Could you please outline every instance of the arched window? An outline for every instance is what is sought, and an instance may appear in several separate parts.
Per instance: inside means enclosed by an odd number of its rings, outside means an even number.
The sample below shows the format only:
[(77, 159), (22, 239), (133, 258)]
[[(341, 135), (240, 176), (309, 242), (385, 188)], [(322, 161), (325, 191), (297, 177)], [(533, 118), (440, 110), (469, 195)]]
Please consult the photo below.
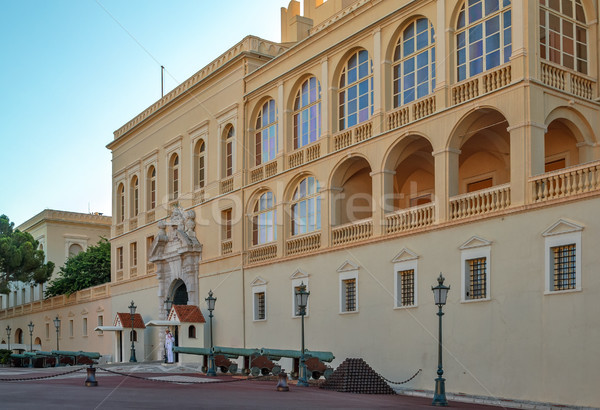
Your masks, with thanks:
[(372, 65), (367, 50), (360, 50), (351, 55), (341, 73), (339, 85), (339, 129), (342, 130), (368, 120), (373, 112), (373, 86)]
[(265, 244), (276, 240), (276, 221), (275, 198), (272, 192), (269, 191), (262, 194), (256, 202), (253, 212), (253, 226), (252, 230), (253, 234), (253, 245)]
[(179, 194), (179, 158), (177, 154), (173, 154), (171, 157), (170, 162), (170, 199), (173, 200), (178, 198)]
[(508, 62), (512, 52), (511, 19), (510, 0), (466, 0), (462, 7), (458, 17), (456, 40), (457, 44), (457, 80), (461, 81), (497, 66)]
[(229, 125), (226, 129), (224, 133), (224, 148), (223, 152), (224, 174), (225, 177), (230, 177), (233, 173), (233, 147), (235, 131), (233, 126)]
[(156, 170), (154, 166), (150, 166), (147, 173), (147, 206), (150, 211), (156, 207)]
[(196, 330), (195, 326), (191, 325), (190, 325), (188, 329), (188, 338), (193, 339), (197, 338), (196, 337)]
[(119, 184), (117, 190), (117, 219), (119, 223), (123, 223), (125, 216), (125, 205), (124, 186), (123, 184)]
[(194, 183), (195, 189), (199, 189), (205, 187), (205, 144), (203, 140), (199, 140), (195, 145), (194, 156), (194, 168), (195, 166), (194, 175)]
[(316, 77), (310, 77), (303, 82), (298, 91), (294, 101), (293, 128), (294, 150), (314, 142), (321, 137), (321, 87)]
[(435, 53), (434, 28), (425, 17), (412, 22), (406, 27), (397, 43), (394, 54), (393, 78), (393, 100), (395, 108), (432, 93), (435, 87)]
[(277, 110), (275, 106), (275, 100), (271, 99), (264, 104), (258, 114), (256, 123), (255, 146), (255, 165), (260, 165), (261, 163), (265, 163), (274, 159), (278, 150), (278, 144), (277, 137), (278, 133), (277, 114)]
[(298, 235), (322, 229), (321, 228), (321, 208), (320, 189), (318, 181), (313, 177), (308, 177), (301, 180), (293, 194), (291, 207), (292, 215), (292, 235)]
[(77, 244), (71, 244), (68, 250), (69, 258), (75, 256), (81, 252), (83, 251), (83, 249), (81, 245)]
[(139, 182), (137, 176), (134, 176), (131, 181), (130, 189), (131, 207), (131, 217), (135, 217), (138, 215), (139, 211)]
[(585, 74), (588, 72), (587, 51), (587, 30), (585, 14), (580, 0), (540, 0), (540, 54), (541, 58)]

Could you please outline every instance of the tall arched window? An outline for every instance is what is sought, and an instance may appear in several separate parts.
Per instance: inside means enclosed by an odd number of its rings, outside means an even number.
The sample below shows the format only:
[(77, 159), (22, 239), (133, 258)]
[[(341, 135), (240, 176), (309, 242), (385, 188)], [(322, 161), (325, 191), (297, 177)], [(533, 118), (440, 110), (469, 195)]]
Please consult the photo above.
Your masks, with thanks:
[(203, 140), (199, 140), (195, 145), (194, 154), (194, 183), (195, 189), (199, 189), (205, 186), (205, 144)]
[(138, 216), (139, 210), (139, 182), (137, 176), (133, 176), (131, 182), (130, 188), (131, 208), (131, 217), (135, 217)]
[(458, 17), (456, 40), (457, 44), (457, 80), (461, 81), (497, 66), (508, 62), (512, 52), (511, 17), (511, 0), (466, 0), (462, 7)]
[(339, 129), (342, 130), (368, 120), (373, 112), (373, 86), (372, 65), (367, 50), (360, 50), (351, 55), (343, 69), (340, 75), (339, 90)]
[(147, 187), (146, 185), (147, 193), (147, 204), (148, 210), (153, 210), (156, 206), (156, 170), (154, 166), (150, 166), (147, 172)]
[(179, 158), (177, 154), (173, 154), (171, 157), (170, 162), (170, 199), (173, 200), (178, 198), (179, 194)]
[(396, 46), (394, 54), (393, 78), (393, 100), (395, 108), (432, 93), (435, 87), (435, 51), (434, 28), (426, 18), (420, 18), (410, 23), (404, 30)]
[(224, 135), (224, 147), (223, 154), (224, 172), (224, 176), (227, 177), (231, 176), (233, 173), (233, 147), (235, 132), (233, 126), (229, 125), (225, 130)]
[(321, 228), (321, 208), (320, 189), (318, 181), (313, 177), (308, 177), (301, 180), (293, 194), (291, 207), (292, 215), (292, 235), (298, 235), (322, 229)]
[(118, 185), (117, 192), (117, 219), (119, 223), (123, 222), (125, 217), (125, 203), (124, 186), (122, 183)]
[(314, 77), (310, 77), (303, 82), (298, 91), (294, 101), (293, 128), (294, 150), (314, 142), (321, 136), (321, 88), (318, 80)]
[(260, 165), (261, 163), (265, 163), (274, 159), (278, 150), (278, 144), (277, 137), (278, 133), (277, 114), (277, 110), (275, 104), (275, 100), (271, 99), (264, 104), (258, 114), (256, 123), (255, 146), (255, 165)]
[(252, 229), (253, 235), (253, 245), (265, 244), (276, 240), (276, 220), (275, 197), (271, 191), (262, 194), (256, 202), (253, 211), (253, 225)]
[(540, 54), (541, 58), (581, 72), (587, 74), (588, 70), (587, 30), (585, 14), (580, 0), (540, 0)]

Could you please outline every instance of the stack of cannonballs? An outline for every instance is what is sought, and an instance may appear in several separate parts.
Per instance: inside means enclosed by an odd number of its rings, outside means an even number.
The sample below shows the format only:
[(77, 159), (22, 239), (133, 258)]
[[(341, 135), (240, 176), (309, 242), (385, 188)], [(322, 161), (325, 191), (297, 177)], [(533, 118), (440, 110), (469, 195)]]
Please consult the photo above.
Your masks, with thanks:
[(365, 394), (396, 394), (394, 390), (362, 359), (358, 358), (347, 358), (319, 388), (343, 392)]

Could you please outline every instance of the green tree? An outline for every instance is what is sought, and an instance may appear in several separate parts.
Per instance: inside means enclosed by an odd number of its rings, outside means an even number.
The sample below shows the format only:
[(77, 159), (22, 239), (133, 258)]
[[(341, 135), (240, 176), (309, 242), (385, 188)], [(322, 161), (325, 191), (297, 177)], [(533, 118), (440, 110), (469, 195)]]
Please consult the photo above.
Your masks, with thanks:
[(44, 263), (45, 256), (44, 251), (38, 249), (39, 243), (33, 238), (31, 234), (14, 229), (14, 225), (6, 215), (0, 215), (0, 293), (7, 294), (10, 292), (10, 284), (13, 282), (23, 282), (32, 284), (36, 283), (40, 284), (45, 282), (50, 278), (54, 268), (54, 263), (50, 262)]
[(87, 247), (87, 250), (67, 259), (63, 267), (60, 268), (59, 274), (49, 285), (45, 293), (46, 297), (56, 296), (64, 294), (69, 295), (79, 290), (105, 283), (110, 281), (110, 244), (104, 237), (94, 246)]

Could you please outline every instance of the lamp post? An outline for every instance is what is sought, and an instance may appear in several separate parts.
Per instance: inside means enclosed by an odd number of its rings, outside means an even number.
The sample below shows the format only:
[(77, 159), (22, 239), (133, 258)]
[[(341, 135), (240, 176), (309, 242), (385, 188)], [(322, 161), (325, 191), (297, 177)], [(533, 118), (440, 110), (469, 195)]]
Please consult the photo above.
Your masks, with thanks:
[(445, 379), (443, 378), (442, 355), (442, 317), (444, 314), (442, 311), (442, 307), (446, 304), (447, 296), (450, 286), (444, 286), (444, 278), (441, 273), (438, 279), (438, 286), (432, 287), (432, 290), (434, 294), (434, 302), (438, 307), (439, 309), (437, 314), (439, 318), (438, 356), (438, 367), (434, 395), (432, 405), (437, 406), (447, 406), (448, 404), (445, 393)]
[(210, 326), (210, 351), (208, 361), (209, 359), (208, 367), (207, 376), (216, 376), (215, 362), (214, 358), (213, 349), (213, 312), (217, 298), (213, 297), (213, 293), (211, 289), (209, 292), (209, 296), (205, 299), (207, 303), (209, 312)]
[(307, 376), (307, 369), (305, 361), (305, 341), (304, 322), (304, 318), (306, 314), (306, 308), (310, 292), (306, 291), (306, 285), (302, 282), (300, 286), (296, 290), (295, 295), (296, 299), (296, 303), (299, 309), (299, 313), (301, 317), (301, 330), (302, 344), (300, 360), (299, 367), (299, 376), (297, 386), (307, 387), (309, 386)]
[[(170, 312), (173, 302), (168, 296), (164, 301), (165, 308), (166, 312), (166, 315), (165, 320), (168, 320), (168, 316)], [(164, 363), (168, 363), (168, 356), (166, 347), (163, 344), (164, 350)]]
[(28, 325), (30, 336), (30, 352), (32, 352), (32, 343), (33, 339), (32, 338), (34, 327), (34, 325), (32, 321), (30, 321), (30, 323)]
[(129, 362), (137, 362), (136, 358), (134, 342), (134, 320), (136, 309), (137, 308), (135, 305), (133, 300), (132, 300), (130, 305), (129, 306), (131, 322), (131, 352)]
[(56, 349), (58, 352), (59, 348), (59, 336), (61, 321), (57, 315), (56, 317), (53, 321), (56, 329), (56, 343), (57, 347)]
[(11, 330), (12, 330), (10, 326), (8, 325), (7, 324), (6, 330), (8, 341), (8, 350), (12, 350), (10, 348), (10, 342)]

